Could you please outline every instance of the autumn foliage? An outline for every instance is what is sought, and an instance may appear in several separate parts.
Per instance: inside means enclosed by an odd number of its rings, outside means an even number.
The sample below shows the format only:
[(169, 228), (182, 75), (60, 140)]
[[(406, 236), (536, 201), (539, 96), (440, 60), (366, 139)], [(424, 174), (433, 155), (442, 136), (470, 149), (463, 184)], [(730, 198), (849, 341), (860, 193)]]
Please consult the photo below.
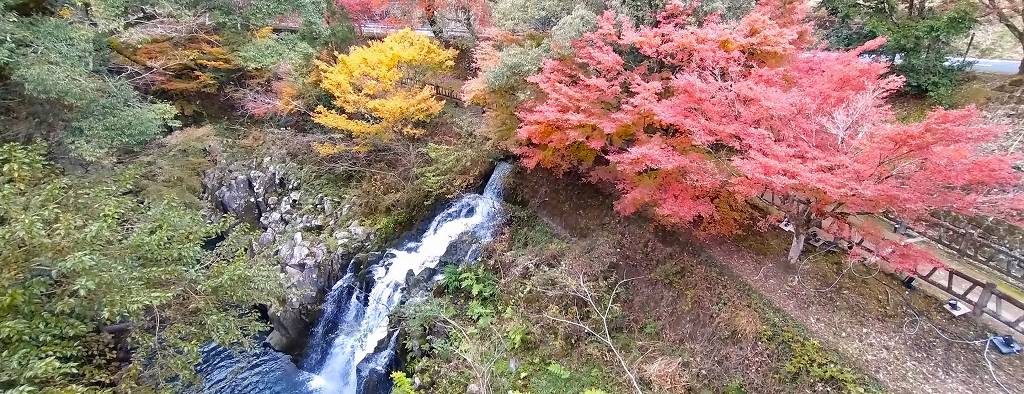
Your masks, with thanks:
[(146, 42), (133, 49), (127, 48), (125, 44), (115, 38), (110, 38), (108, 44), (119, 56), (114, 59), (121, 64), (142, 74), (141, 79), (155, 90), (175, 94), (216, 93), (221, 87), (221, 81), (240, 69), (236, 59), (232, 55), (221, 43), (221, 38), (214, 34), (199, 34), (175, 39), (163, 39)]
[(466, 28), (468, 34), (475, 35), (479, 28), (489, 26), (490, 22), (490, 6), (487, 0), (337, 0), (338, 4), (347, 10), (351, 19), (359, 26), (370, 24), (383, 24), (387, 26), (417, 28), (428, 26), (434, 31), (435, 36), (441, 36), (448, 22), (454, 22)]
[[(802, 4), (765, 2), (737, 22), (724, 22), (714, 14), (698, 22), (691, 7), (671, 2), (653, 26), (636, 27), (626, 19), (607, 11), (600, 19), (598, 29), (574, 43), (577, 56), (546, 61), (541, 72), (530, 78), (544, 95), (518, 113), (522, 123), (516, 134), (525, 145), (519, 150), (527, 167), (542, 166), (556, 171), (583, 170), (595, 180), (612, 183), (622, 193), (614, 208), (624, 215), (647, 209), (663, 221), (722, 233), (736, 228), (736, 201), (749, 201), (767, 191), (787, 202), (780, 207), (796, 229), (789, 261), (796, 261), (810, 229), (820, 226), (837, 233), (852, 231), (848, 219), (860, 214), (889, 213), (911, 220), (923, 219), (932, 210), (946, 210), (968, 214), (1014, 215), (1024, 204), (1010, 192), (1021, 178), (1011, 167), (1014, 157), (981, 153), (981, 145), (997, 136), (1000, 129), (982, 124), (975, 109), (933, 111), (923, 122), (899, 124), (885, 98), (903, 84), (902, 78), (887, 74), (886, 64), (859, 61), (858, 56), (885, 43), (881, 38), (850, 52), (823, 52), (816, 50)], [(886, 253), (907, 253), (883, 244)], [(908, 268), (921, 261), (899, 261)]]
[(415, 124), (433, 118), (443, 107), (443, 102), (436, 99), (430, 87), (421, 82), (434, 76), (451, 70), (454, 64), (455, 51), (443, 48), (434, 40), (406, 29), (390, 35), (381, 41), (373, 41), (367, 46), (354, 46), (345, 54), (337, 54), (335, 64), (319, 62), (321, 85), (333, 98), (334, 110), (321, 106), (314, 111), (313, 120), (325, 126), (341, 130), (358, 137), (387, 139), (396, 134), (413, 136), (424, 133)]

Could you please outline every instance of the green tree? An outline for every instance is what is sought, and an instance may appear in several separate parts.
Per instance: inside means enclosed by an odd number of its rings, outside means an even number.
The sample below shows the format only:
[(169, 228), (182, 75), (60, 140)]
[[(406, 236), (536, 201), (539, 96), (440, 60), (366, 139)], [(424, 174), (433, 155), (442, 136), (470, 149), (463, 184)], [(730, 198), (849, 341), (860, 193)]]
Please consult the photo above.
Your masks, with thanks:
[[(138, 195), (139, 168), (92, 176), (64, 176), (44, 161), (42, 148), (11, 144), (0, 146), (0, 164), (5, 175), (0, 179), (0, 243), (5, 247), (0, 259), (0, 391), (17, 392), (44, 390), (62, 392), (90, 392), (109, 389), (119, 383), (123, 389), (142, 384), (162, 391), (176, 391), (194, 382), (194, 366), (199, 358), (198, 347), (211, 341), (229, 345), (248, 345), (255, 332), (265, 328), (253, 306), (257, 304), (275, 305), (283, 296), (276, 268), (248, 254), (252, 233), (236, 229), (212, 251), (202, 248), (205, 241), (225, 231), (225, 224), (207, 224), (199, 213), (171, 199), (144, 199)], [(125, 366), (116, 356), (116, 350), (131, 350), (133, 363)]]
[[(170, 105), (149, 100), (140, 95), (124, 80), (109, 74), (104, 70), (106, 49), (98, 42), (99, 32), (95, 27), (56, 17), (37, 16), (23, 17), (13, 13), (0, 11), (0, 36), (5, 37), (8, 46), (0, 55), (0, 82), (11, 85), (4, 94), (22, 95), (53, 107), (48, 113), (67, 124), (57, 140), (67, 145), (77, 157), (92, 161), (106, 160), (116, 149), (137, 147), (162, 134), (171, 123), (176, 111)], [(23, 99), (17, 96), (4, 98), (17, 102)]]
[(968, 34), (977, 21), (975, 5), (967, 2), (939, 3), (926, 0), (908, 0), (905, 4), (891, 0), (823, 0), (817, 7), (828, 15), (819, 24), (819, 30), (823, 32), (831, 47), (838, 49), (849, 49), (880, 36), (886, 36), (888, 41), (881, 51), (886, 57), (893, 60), (895, 72), (907, 78), (906, 88), (910, 93), (926, 95), (935, 102), (944, 106), (951, 106), (956, 89), (968, 64), (947, 64), (947, 56), (953, 55), (953, 44)]

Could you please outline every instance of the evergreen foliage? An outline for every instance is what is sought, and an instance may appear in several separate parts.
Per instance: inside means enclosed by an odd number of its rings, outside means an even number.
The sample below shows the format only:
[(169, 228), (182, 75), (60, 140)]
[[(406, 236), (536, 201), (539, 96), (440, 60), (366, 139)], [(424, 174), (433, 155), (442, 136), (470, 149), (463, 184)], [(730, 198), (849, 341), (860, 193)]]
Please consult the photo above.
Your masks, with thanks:
[(0, 35), (6, 37), (8, 45), (0, 61), (0, 68), (23, 94), (39, 100), (45, 100), (67, 110), (63, 117), (69, 123), (62, 139), (79, 158), (94, 161), (109, 160), (116, 150), (124, 148), (136, 148), (160, 135), (170, 126), (174, 125), (175, 109), (168, 104), (151, 101), (141, 96), (125, 81), (109, 74), (102, 68), (108, 53), (102, 42), (99, 30), (90, 25), (60, 18), (43, 16), (21, 17), (5, 11), (0, 17)]
[[(23, 1), (4, 1), (0, 14), (0, 82), (6, 86), (3, 93), (26, 97), (62, 110), (45, 112), (63, 128), (48, 138), (48, 142), (67, 147), (76, 158), (91, 162), (113, 162), (119, 152), (131, 152), (181, 124), (176, 118), (179, 110), (187, 113), (196, 109), (179, 101), (175, 106), (139, 93), (136, 86), (173, 100), (196, 93), (216, 93), (228, 82), (234, 82), (243, 70), (235, 62), (236, 55), (249, 70), (263, 70), (279, 64), (294, 66), (310, 65), (316, 49), (331, 45), (344, 46), (352, 39), (352, 28), (343, 11), (328, 0), (262, 0), (242, 3), (225, 0), (206, 2), (187, 0), (146, 0), (142, 1), (102, 0), (82, 4), (64, 1)], [(297, 30), (262, 40), (254, 38), (248, 33), (278, 23)]]
[(947, 64), (947, 56), (955, 55), (952, 45), (966, 36), (977, 22), (974, 5), (961, 1), (949, 4), (928, 6), (927, 0), (911, 2), (905, 7), (900, 3), (889, 0), (856, 1), (852, 0), (824, 0), (817, 7), (829, 17), (819, 22), (819, 27), (831, 47), (837, 49), (851, 49), (878, 37), (887, 37), (886, 45), (876, 52), (892, 62), (896, 73), (906, 77), (906, 88), (910, 93), (926, 95), (939, 105), (948, 106), (953, 105), (954, 91), (963, 78), (962, 73), (970, 64)]
[[(274, 305), (281, 293), (275, 267), (259, 263), (247, 253), (252, 234), (236, 230), (213, 251), (203, 250), (203, 242), (225, 230), (225, 224), (206, 225), (200, 214), (171, 199), (140, 199), (136, 194), (139, 177), (139, 168), (88, 177), (66, 177), (45, 162), (43, 148), (9, 144), (0, 146), (0, 162), (6, 175), (0, 181), (0, 242), (5, 246), (0, 265), (0, 390), (23, 393), (43, 389), (62, 392), (89, 392), (141, 384), (175, 392), (194, 382), (194, 368), (200, 346), (211, 341), (229, 345), (247, 345), (256, 331), (264, 328), (252, 306), (258, 304)], [(125, 371), (116, 350), (133, 351), (131, 366)]]

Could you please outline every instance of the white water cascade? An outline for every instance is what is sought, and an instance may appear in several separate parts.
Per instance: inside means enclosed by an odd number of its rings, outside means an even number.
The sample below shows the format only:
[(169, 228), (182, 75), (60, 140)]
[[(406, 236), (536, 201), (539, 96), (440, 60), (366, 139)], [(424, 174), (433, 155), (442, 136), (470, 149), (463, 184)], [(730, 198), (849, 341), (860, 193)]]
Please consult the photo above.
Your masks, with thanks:
[(456, 240), (469, 235), (474, 241), (463, 258), (468, 261), (474, 259), (480, 247), (493, 236), (494, 230), (501, 220), (500, 206), (503, 178), (512, 168), (508, 163), (498, 163), (482, 194), (470, 194), (463, 196), (437, 215), (421, 237), (387, 251), (381, 261), (369, 268), (367, 283), (362, 287), (355, 279), (356, 273), (350, 272), (335, 285), (325, 302), (322, 317), (313, 333), (304, 369), (315, 374), (309, 383), (309, 389), (322, 393), (356, 394), (362, 392), (366, 381), (372, 373), (378, 378), (387, 376), (389, 366), (394, 358), (395, 334), (389, 335), (389, 316), (400, 303), (406, 291), (408, 278), (419, 275), (426, 269), (436, 270), (441, 258)]

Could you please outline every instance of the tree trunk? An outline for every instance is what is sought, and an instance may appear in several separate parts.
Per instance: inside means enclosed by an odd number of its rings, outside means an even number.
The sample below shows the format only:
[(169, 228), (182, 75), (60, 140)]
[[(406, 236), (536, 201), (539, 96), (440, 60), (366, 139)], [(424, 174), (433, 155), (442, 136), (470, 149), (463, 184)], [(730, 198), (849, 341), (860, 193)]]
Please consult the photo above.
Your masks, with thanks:
[(798, 262), (806, 240), (807, 232), (797, 224), (794, 224), (794, 228), (793, 239), (787, 257), (787, 261), (791, 266), (795, 266)]
[[(1022, 59), (1019, 65), (1017, 75), (1024, 75), (1024, 59)], [(1017, 38), (1023, 50), (1024, 48), (1024, 32), (1020, 33), (1022, 34), (1017, 35)]]
[(424, 12), (429, 26), (435, 39), (442, 41), (443, 29), (440, 23), (437, 13), (438, 11), (437, 6), (434, 1), (428, 1), (424, 7)]

